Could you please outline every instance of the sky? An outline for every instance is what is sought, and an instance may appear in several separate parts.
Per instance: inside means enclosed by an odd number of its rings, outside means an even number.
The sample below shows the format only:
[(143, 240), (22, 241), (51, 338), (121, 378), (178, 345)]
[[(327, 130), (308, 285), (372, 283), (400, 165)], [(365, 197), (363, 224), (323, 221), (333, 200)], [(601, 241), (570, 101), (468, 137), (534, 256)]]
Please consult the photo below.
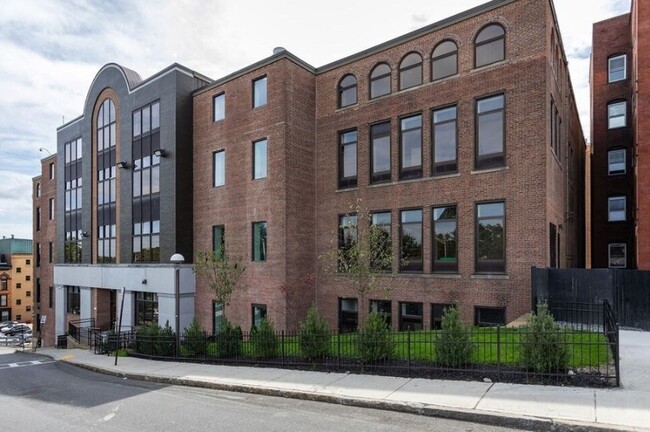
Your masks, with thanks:
[[(40, 174), (40, 160), (56, 150), (56, 127), (81, 115), (87, 91), (94, 77), (104, 64), (114, 62), (134, 70), (146, 79), (175, 61), (215, 80), (271, 55), (274, 47), (282, 46), (316, 68), (486, 2), (482, 0), (409, 0), (398, 4), (391, 0), (329, 0), (325, 2), (298, 0), (122, 0), (100, 1), (68, 0), (0, 0), (0, 179), (0, 236), (32, 239), (32, 178)], [(589, 128), (589, 58), (591, 51), (592, 23), (629, 12), (631, 0), (554, 0), (582, 124), (587, 140)]]

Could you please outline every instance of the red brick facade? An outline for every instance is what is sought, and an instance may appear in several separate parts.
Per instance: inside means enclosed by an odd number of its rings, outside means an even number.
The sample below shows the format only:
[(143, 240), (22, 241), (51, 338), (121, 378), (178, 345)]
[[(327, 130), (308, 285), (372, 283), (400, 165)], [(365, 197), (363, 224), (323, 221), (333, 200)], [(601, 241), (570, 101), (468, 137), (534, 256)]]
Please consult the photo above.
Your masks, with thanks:
[[(243, 256), (247, 267), (243, 277), (247, 290), (234, 298), (227, 313), (230, 320), (249, 329), (252, 303), (267, 304), (268, 316), (277, 328), (294, 329), (314, 302), (335, 329), (339, 315), (339, 299), (359, 297), (326, 270), (327, 262), (321, 258), (336, 247), (338, 220), (359, 198), (368, 211), (390, 211), (394, 274), (384, 275), (391, 292), (371, 293), (358, 307), (360, 322), (368, 312), (370, 299), (390, 300), (393, 328), (399, 328), (400, 302), (422, 303), (421, 327), (431, 327), (431, 305), (458, 302), (464, 320), (474, 322), (475, 307), (502, 308), (508, 322), (531, 310), (530, 266), (580, 266), (583, 261), (582, 207), (584, 143), (551, 2), (531, 0), (497, 1), (326, 66), (314, 69), (284, 51), (195, 93), (194, 102), (194, 241), (196, 250), (210, 250), (212, 225), (224, 225), (227, 249)], [(504, 95), (505, 165), (490, 169), (476, 169), (476, 100), (493, 95)], [(476, 270), (477, 203), (503, 202), (505, 206), (505, 272), (487, 273)], [(432, 208), (450, 204), (457, 207), (458, 272), (442, 275), (432, 271)], [(457, 106), (457, 172), (432, 177), (432, 110), (451, 105)], [(398, 273), (401, 209), (422, 209), (423, 270), (415, 274)], [(400, 118), (415, 114), (422, 115), (422, 177), (400, 181)], [(370, 125), (390, 121), (390, 182), (377, 184), (370, 183)], [(475, 67), (474, 41), (478, 33), (489, 23), (499, 24), (505, 31), (505, 59), (486, 66)], [(339, 189), (339, 132), (356, 129), (357, 187)], [(458, 74), (439, 80), (431, 81), (431, 58), (434, 47), (443, 40), (453, 40), (458, 48)], [(400, 61), (411, 51), (422, 56), (422, 84), (398, 91)], [(369, 73), (377, 63), (387, 63), (391, 70), (391, 94), (369, 99)], [(264, 220), (268, 222), (268, 261), (251, 262), (252, 222)], [(268, 138), (268, 178), (252, 181), (252, 141)], [(212, 327), (212, 296), (202, 281), (197, 279), (196, 314), (205, 330)], [(338, 109), (338, 84), (347, 73), (357, 78), (357, 103)], [(212, 152), (226, 150), (226, 186), (212, 187)], [(252, 80), (265, 74), (268, 84), (268, 105), (252, 109)], [(226, 119), (213, 123), (213, 97), (225, 91)], [(552, 127), (553, 107), (557, 107), (560, 127)]]

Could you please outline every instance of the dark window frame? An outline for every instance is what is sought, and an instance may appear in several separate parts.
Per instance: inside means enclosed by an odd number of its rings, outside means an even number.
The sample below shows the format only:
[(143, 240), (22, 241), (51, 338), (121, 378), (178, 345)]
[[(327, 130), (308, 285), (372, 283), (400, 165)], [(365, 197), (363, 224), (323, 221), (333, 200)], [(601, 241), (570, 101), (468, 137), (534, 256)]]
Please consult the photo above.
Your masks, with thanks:
[[(506, 163), (506, 108), (507, 104), (505, 92), (496, 92), (498, 93), (489, 94), (475, 99), (474, 117), (475, 121), (474, 129), (475, 135), (475, 170), (481, 170), (505, 167)], [(479, 155), (480, 145), (479, 131), (480, 127), (479, 117), (495, 113), (500, 111), (502, 114), (502, 128), (501, 132), (502, 138), (502, 151), (499, 153), (491, 153), (484, 155)], [(479, 106), (480, 102), (494, 98), (502, 96), (502, 107), (485, 112), (479, 113)]]
[[(458, 172), (458, 108), (458, 104), (450, 104), (444, 106), (438, 107), (431, 110), (431, 176), (451, 174)], [(452, 161), (435, 162), (436, 149), (436, 134), (435, 130), (437, 125), (445, 125), (453, 122), (455, 126), (454, 143), (456, 158)], [(455, 107), (455, 115), (453, 119), (435, 122), (434, 118), (436, 112), (441, 112)]]
[(456, 307), (456, 305), (452, 303), (431, 303), (430, 306), (431, 319), (430, 322), (430, 330), (437, 330), (441, 329), (442, 316), (443, 318), (445, 310), (449, 308)]
[[(623, 175), (627, 174), (627, 149), (624, 147), (620, 147), (618, 148), (614, 148), (608, 149), (607, 156), (607, 166), (608, 176), (614, 176)], [(612, 170), (611, 167), (612, 163), (609, 158), (615, 153), (623, 153), (623, 170)]]
[[(225, 120), (226, 116), (225, 101), (226, 103), (226, 93), (227, 92), (223, 91), (213, 96), (213, 121), (214, 123), (219, 122)], [(223, 98), (223, 116), (219, 118), (217, 118), (217, 99), (219, 98)]]
[[(252, 142), (252, 180), (262, 180), (268, 178), (268, 138), (265, 137)], [(257, 176), (256, 172), (257, 164), (256, 151), (258, 143), (259, 144), (263, 142), (265, 143), (265, 160), (264, 175)]]
[[(256, 328), (254, 329), (259, 329), (258, 325), (259, 326), (264, 319), (267, 319), (268, 313), (268, 309), (266, 304), (256, 303), (251, 303), (251, 329)], [(259, 321), (259, 323), (256, 322), (256, 310), (261, 310)]]
[[(226, 149), (220, 149), (212, 152), (212, 188), (222, 187), (226, 185)], [(223, 184), (216, 184), (216, 168), (217, 166), (216, 155), (222, 153), (223, 153)]]
[[(437, 205), (431, 208), (431, 237), (432, 241), (431, 250), (432, 259), (431, 263), (432, 265), (431, 269), (432, 273), (446, 273), (457, 274), (459, 269), (458, 236), (458, 204), (450, 204), (448, 205)], [(455, 223), (455, 233), (454, 237), (455, 247), (455, 262), (445, 262), (437, 259), (436, 227), (437, 223), (448, 223), (452, 221)], [(437, 209), (446, 209), (449, 208), (454, 208), (454, 219), (449, 219), (435, 220), (435, 213)]]
[[(370, 213), (370, 226), (377, 226), (381, 229), (388, 233), (388, 245), (391, 250), (390, 254), (391, 258), (391, 267), (382, 269), (380, 268), (376, 268), (375, 269), (376, 265), (372, 264), (374, 270), (380, 272), (392, 272), (393, 254), (393, 236), (392, 232), (393, 224), (393, 216), (391, 210), (375, 210)], [(374, 222), (375, 215), (388, 215), (390, 219), (387, 229), (386, 228), (386, 224), (378, 224)]]
[[(266, 74), (256, 78), (252, 80), (252, 94), (251, 92), (252, 100), (252, 108), (255, 109), (265, 107), (268, 103), (268, 77)], [(265, 95), (264, 102), (256, 105), (256, 83), (264, 81), (265, 85), (265, 89), (264, 91)]]
[[(454, 76), (458, 74), (458, 45), (455, 40), (449, 39), (444, 39), (437, 43), (434, 47), (431, 53), (430, 69), (430, 78), (432, 82), (442, 80)], [(440, 61), (453, 56), (455, 56), (455, 71), (452, 73), (444, 76), (434, 77), (435, 68), (433, 64), (437, 61)], [(451, 43), (455, 46), (455, 50), (444, 53), (443, 54), (435, 55), (435, 51), (445, 43)]]
[[(357, 128), (353, 128), (338, 132), (338, 189), (355, 188), (358, 184), (358, 142), (359, 136)], [(344, 177), (345, 159), (345, 150), (347, 146), (352, 146), (353, 144), (355, 148), (355, 175)], [(344, 143), (344, 136), (353, 132), (356, 134), (356, 140)]]
[[(399, 91), (405, 90), (419, 86), (423, 84), (423, 58), (422, 54), (416, 51), (410, 51), (402, 57), (399, 64), (398, 71), (398, 87)], [(402, 74), (418, 67), (420, 70), (419, 82), (408, 86), (409, 87), (403, 87), (403, 79)], [(412, 65), (402, 66), (406, 59), (410, 56), (416, 54), (419, 58), (419, 62), (411, 64)]]
[[(225, 250), (225, 225), (222, 224), (218, 225), (212, 225), (212, 252), (220, 258), (223, 257), (223, 253)], [(220, 236), (219, 245), (217, 248), (217, 232), (220, 231)]]
[[(628, 127), (628, 108), (626, 99), (616, 99), (608, 102), (606, 106), (607, 124), (607, 130), (611, 130), (624, 128)], [(620, 116), (610, 116), (610, 108), (616, 105), (621, 105), (625, 108), (624, 112), (622, 116), (625, 124), (618, 126), (612, 126), (610, 121), (614, 118), (622, 117)]]
[[(611, 242), (607, 244), (608, 256), (608, 268), (627, 268), (627, 260), (628, 256), (627, 251), (627, 244), (624, 242)], [(612, 265), (612, 247), (623, 247), (623, 265)]]
[[(347, 73), (339, 81), (337, 87), (337, 91), (338, 97), (337, 106), (339, 109), (344, 108), (358, 104), (358, 81), (355, 75), (351, 73)], [(354, 95), (353, 101), (343, 105), (344, 99), (344, 94), (353, 91)], [(350, 84), (343, 85), (343, 82), (349, 78), (354, 79), (354, 83)]]
[[(267, 221), (254, 221), (251, 225), (252, 229), (251, 242), (251, 262), (266, 262), (268, 259), (268, 225)], [(259, 241), (263, 251), (256, 259), (255, 243), (256, 243), (255, 237), (256, 235), (256, 226), (262, 226), (263, 223), (264, 229), (264, 233), (263, 237), (260, 237)], [(261, 231), (259, 235), (262, 235)]]
[[(475, 326), (481, 327), (485, 327), (502, 326), (506, 324), (507, 320), (507, 312), (506, 307), (479, 306), (478, 305), (474, 307), (474, 322)], [(494, 312), (503, 314), (503, 319), (498, 322), (494, 322), (486, 321), (479, 319), (482, 311), (487, 312)]]
[[(607, 222), (611, 223), (622, 222), (627, 222), (628, 218), (627, 212), (628, 210), (627, 200), (627, 196), (618, 194), (616, 195), (612, 195), (608, 196), (607, 201)], [(611, 205), (613, 200), (622, 200), (623, 204), (623, 219), (611, 219), (612, 210)]]
[[(370, 183), (375, 184), (389, 182), (392, 180), (392, 125), (390, 120), (387, 120), (370, 125), (369, 130), (370, 155), (369, 159), (370, 169)], [(375, 139), (379, 139), (388, 137), (388, 143), (389, 169), (386, 171), (375, 171), (374, 163), (375, 143)], [(377, 128), (384, 127), (386, 124), (388, 127), (388, 131), (387, 135), (384, 131), (375, 134), (374, 132)]]
[[(399, 268), (399, 273), (411, 273), (418, 274), (423, 273), (424, 269), (424, 211), (422, 207), (416, 207), (412, 208), (399, 209), (399, 253), (398, 255), (400, 259)], [(416, 224), (416, 222), (403, 222), (403, 212), (420, 211), (420, 253), (421, 257), (419, 258), (418, 262), (414, 263), (409, 262), (408, 257), (404, 257), (403, 242), (404, 232), (403, 227), (407, 224)], [(406, 263), (401, 262), (401, 260), (406, 260)]]
[[(506, 274), (507, 270), (507, 203), (505, 199), (503, 200), (493, 200), (476, 202), (475, 207), (475, 230), (474, 241), (475, 253), (474, 266), (476, 274)], [(503, 237), (502, 241), (503, 245), (503, 256), (502, 260), (483, 260), (483, 264), (482, 266), (479, 257), (479, 240), (480, 232), (479, 227), (481, 219), (493, 219), (497, 216), (486, 216), (479, 219), (479, 205), (499, 204), (500, 202), (503, 206), (503, 215), (501, 216), (503, 221)]]
[[(392, 327), (392, 300), (370, 299), (368, 304), (369, 306), (369, 313), (375, 312), (376, 313), (383, 317), (389, 329), (393, 328)], [(388, 304), (388, 308), (384, 307)], [(372, 308), (374, 304), (376, 307)]]
[[(369, 96), (369, 99), (373, 99), (392, 94), (392, 68), (388, 63), (384, 62), (380, 62), (373, 67), (369, 75), (369, 88), (368, 92)], [(376, 95), (374, 93), (373, 95), (372, 84), (383, 80), (388, 78), (388, 92)], [(388, 68), (388, 72), (381, 73), (381, 75), (373, 76), (376, 70), (383, 65)]]
[[(423, 117), (422, 113), (416, 113), (407, 115), (398, 118), (399, 122), (399, 180), (407, 180), (411, 179), (422, 178), (423, 174), (423, 132), (424, 128), (423, 121)], [(419, 129), (420, 133), (420, 165), (411, 167), (403, 167), (404, 160), (403, 159), (404, 134), (417, 129)], [(416, 117), (420, 117), (420, 125), (418, 128), (402, 129), (402, 122), (407, 119), (413, 118)]]
[[(494, 64), (505, 60), (507, 56), (506, 57), (506, 52), (507, 44), (506, 37), (507, 33), (506, 30), (502, 24), (495, 22), (490, 22), (482, 27), (477, 33), (474, 39), (474, 48), (473, 52), (474, 56), (474, 67), (479, 68)], [(498, 41), (502, 39), (503, 51), (503, 56), (501, 59), (497, 60), (487, 63), (479, 65), (477, 62), (477, 52), (479, 48), (490, 44)], [(503, 33), (501, 35), (497, 36), (478, 42), (477, 42), (482, 33), (486, 30), (492, 26), (496, 26), (500, 27)]]
[[(338, 329), (339, 333), (348, 333), (357, 331), (359, 323), (359, 302), (358, 298), (354, 297), (338, 297)], [(356, 311), (350, 311), (348, 310), (344, 311), (342, 306), (344, 301), (349, 301), (356, 305)]]
[[(399, 331), (418, 331), (424, 329), (424, 305), (422, 302), (404, 301), (400, 301), (398, 304), (398, 315)], [(408, 305), (414, 305), (420, 309), (420, 315), (402, 313), (403, 306), (407, 306)], [(420, 322), (418, 327), (416, 320), (419, 315)], [(413, 326), (409, 325), (412, 324)]]

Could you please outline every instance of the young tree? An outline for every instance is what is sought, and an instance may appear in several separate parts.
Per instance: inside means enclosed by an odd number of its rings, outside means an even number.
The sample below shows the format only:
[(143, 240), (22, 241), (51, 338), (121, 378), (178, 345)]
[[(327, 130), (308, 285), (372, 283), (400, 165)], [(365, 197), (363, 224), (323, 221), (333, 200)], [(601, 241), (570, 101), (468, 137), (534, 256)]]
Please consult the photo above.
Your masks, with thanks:
[[(337, 247), (319, 258), (327, 262), (325, 269), (328, 273), (332, 274), (339, 283), (353, 290), (358, 297), (360, 304), (364, 304), (365, 298), (372, 292), (380, 290), (387, 294), (390, 290), (390, 283), (383, 275), (393, 272), (393, 258), (391, 236), (390, 229), (373, 218), (373, 214), (363, 207), (361, 199), (357, 199), (356, 203), (350, 206), (348, 213), (342, 218), (342, 222), (339, 228), (338, 243)], [(362, 327), (362, 318), (359, 323)]]
[(208, 283), (208, 287), (214, 294), (216, 301), (222, 305), (224, 319), (226, 315), (226, 308), (229, 304), (233, 295), (236, 290), (244, 290), (245, 286), (239, 281), (240, 277), (245, 269), (241, 255), (231, 255), (226, 252), (226, 248), (222, 247), (218, 251), (210, 252), (198, 252), (194, 264), (194, 272), (201, 278), (205, 279)]

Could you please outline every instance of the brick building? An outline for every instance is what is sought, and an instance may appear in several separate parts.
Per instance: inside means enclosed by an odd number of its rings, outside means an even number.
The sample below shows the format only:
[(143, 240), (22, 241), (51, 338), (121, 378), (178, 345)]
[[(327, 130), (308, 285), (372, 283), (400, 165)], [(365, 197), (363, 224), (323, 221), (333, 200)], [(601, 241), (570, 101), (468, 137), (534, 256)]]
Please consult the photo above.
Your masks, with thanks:
[[(212, 83), (194, 93), (194, 247), (204, 251), (222, 247), (246, 258), (245, 289), (230, 304), (228, 318), (247, 329), (265, 315), (279, 328), (295, 328), (310, 304), (315, 303), (334, 328), (349, 329), (372, 309), (389, 313), (394, 328), (429, 328), (437, 324), (442, 306), (458, 300), (463, 318), (470, 323), (505, 323), (530, 310), (530, 266), (575, 267), (584, 266), (583, 185), (584, 143), (554, 9), (551, 1), (496, 0), (316, 69), (281, 48), (270, 57)], [(383, 276), (391, 292), (373, 293), (362, 301), (326, 269), (328, 262), (320, 258), (336, 247), (341, 225), (354, 225), (344, 237), (369, 223), (348, 213), (358, 198), (392, 239), (393, 271)], [(212, 329), (222, 310), (199, 279), (196, 294), (196, 314), (205, 329)]]
[(644, 114), (648, 108), (650, 88), (644, 79), (649, 78), (646, 63), (644, 44), (649, 43), (641, 36), (650, 23), (650, 9), (642, 2), (633, 0), (630, 13), (599, 22), (594, 24), (591, 65), (591, 96), (592, 140), (593, 150), (591, 170), (592, 267), (650, 269), (650, 221), (647, 216), (650, 212), (650, 199), (646, 192), (650, 186), (650, 151), (645, 141), (645, 131), (650, 125)]
[(24, 323), (31, 324), (33, 319), (34, 298), (33, 294), (32, 251), (32, 241), (28, 239), (16, 239), (13, 235), (8, 238), (3, 236), (0, 240), (0, 321), (13, 320)]

